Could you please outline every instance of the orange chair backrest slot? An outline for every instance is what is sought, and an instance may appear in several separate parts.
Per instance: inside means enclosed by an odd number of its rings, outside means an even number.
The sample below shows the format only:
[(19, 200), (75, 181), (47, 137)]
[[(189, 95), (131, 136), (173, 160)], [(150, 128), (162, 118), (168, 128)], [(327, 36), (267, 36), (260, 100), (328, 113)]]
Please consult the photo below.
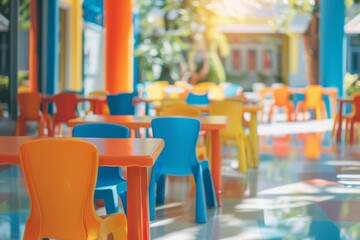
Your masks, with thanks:
[(277, 88), (273, 90), (274, 94), (274, 101), (275, 105), (279, 106), (283, 106), (288, 104), (289, 100), (289, 94), (288, 87), (286, 86), (282, 86)]
[(320, 105), (322, 101), (322, 93), (323, 91), (321, 86), (319, 85), (311, 85), (307, 87), (305, 93), (305, 103), (306, 107), (311, 108), (315, 108), (319, 106), (321, 106)]
[(69, 120), (77, 117), (76, 110), (77, 102), (77, 98), (75, 94), (71, 93), (61, 93), (54, 96), (54, 100), (56, 107), (56, 120), (59, 122), (65, 122), (69, 121)]
[(26, 92), (18, 94), (19, 108), (21, 117), (27, 120), (32, 120), (36, 121), (40, 119), (41, 117), (40, 107), (41, 101), (41, 94), (37, 92)]

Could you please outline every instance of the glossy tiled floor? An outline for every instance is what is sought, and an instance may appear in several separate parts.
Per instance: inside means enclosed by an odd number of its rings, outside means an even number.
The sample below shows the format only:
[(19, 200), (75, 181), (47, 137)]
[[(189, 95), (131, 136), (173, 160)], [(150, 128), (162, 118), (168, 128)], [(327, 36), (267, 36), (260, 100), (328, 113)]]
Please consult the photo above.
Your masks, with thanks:
[[(156, 214), (156, 220), (151, 225), (151, 234), (153, 239), (175, 239), (179, 240), (192, 239), (320, 239), (328, 240), (345, 239), (360, 239), (360, 187), (355, 187), (356, 182), (343, 184), (339, 182), (338, 174), (359, 174), (360, 182), (360, 145), (351, 146), (334, 144), (328, 132), (322, 132), (330, 129), (332, 122), (323, 122), (319, 123), (310, 122), (306, 123), (278, 124), (259, 126), (261, 135), (260, 152), (261, 160), (259, 169), (253, 169), (244, 174), (237, 172), (236, 149), (230, 143), (223, 147), (223, 206), (217, 209), (208, 209), (208, 224), (194, 224), (195, 205), (194, 192), (191, 181), (187, 178), (170, 178), (167, 185), (167, 196), (165, 205), (157, 207)], [(6, 166), (1, 168), (0, 177), (0, 239), (20, 239), (24, 229), (24, 225), (29, 211), (29, 202), (25, 185), (17, 167), (10, 167)], [(104, 208), (98, 208), (99, 215), (104, 213)]]

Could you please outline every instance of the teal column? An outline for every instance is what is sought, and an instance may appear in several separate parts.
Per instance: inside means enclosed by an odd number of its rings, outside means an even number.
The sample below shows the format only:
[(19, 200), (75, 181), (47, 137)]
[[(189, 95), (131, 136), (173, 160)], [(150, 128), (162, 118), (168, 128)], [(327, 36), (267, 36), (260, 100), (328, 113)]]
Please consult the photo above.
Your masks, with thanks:
[(45, 19), (47, 19), (47, 24), (45, 33), (46, 39), (46, 59), (45, 63), (46, 71), (46, 94), (54, 94), (57, 92), (57, 88), (59, 75), (59, 23), (60, 19), (59, 8), (59, 0), (46, 0), (47, 15)]
[(320, 84), (324, 87), (334, 87), (338, 88), (340, 97), (343, 93), (343, 87), (344, 65), (343, 59), (344, 39), (345, 4), (343, 0), (323, 0), (320, 4)]
[[(133, 16), (134, 34), (134, 49), (135, 51), (138, 47), (140, 43), (140, 16), (139, 12), (133, 12)], [(134, 67), (133, 72), (134, 70), (133, 77), (134, 77), (133, 84), (133, 88), (135, 93), (137, 93), (137, 85), (139, 81), (139, 66), (138, 57), (134, 55)]]

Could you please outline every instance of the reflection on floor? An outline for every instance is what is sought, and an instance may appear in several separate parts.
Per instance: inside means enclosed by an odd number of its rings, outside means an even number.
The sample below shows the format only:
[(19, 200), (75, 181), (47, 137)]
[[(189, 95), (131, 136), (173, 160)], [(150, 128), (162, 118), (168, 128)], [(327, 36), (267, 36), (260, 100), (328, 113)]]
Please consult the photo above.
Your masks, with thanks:
[[(247, 174), (242, 174), (237, 171), (236, 149), (230, 144), (223, 146), (223, 206), (217, 209), (208, 209), (208, 224), (194, 224), (194, 217), (195, 196), (191, 181), (187, 178), (175, 177), (168, 178), (166, 204), (156, 208), (156, 221), (151, 223), (151, 233), (152, 239), (175, 239), (179, 240), (194, 239), (320, 239), (328, 240), (347, 239), (360, 239), (360, 187), (356, 187), (360, 182), (360, 144), (353, 146), (334, 144), (328, 132), (301, 133), (297, 131), (287, 135), (280, 135), (266, 134), (261, 130), (260, 149), (260, 169), (250, 169)], [(29, 209), (29, 201), (25, 185), (17, 167), (4, 166), (0, 168), (0, 239), (21, 239)], [(312, 128), (305, 124), (297, 126), (304, 129)], [(98, 213), (103, 214), (105, 209), (99, 208)], [(273, 128), (277, 128), (276, 124), (270, 130), (276, 132)]]

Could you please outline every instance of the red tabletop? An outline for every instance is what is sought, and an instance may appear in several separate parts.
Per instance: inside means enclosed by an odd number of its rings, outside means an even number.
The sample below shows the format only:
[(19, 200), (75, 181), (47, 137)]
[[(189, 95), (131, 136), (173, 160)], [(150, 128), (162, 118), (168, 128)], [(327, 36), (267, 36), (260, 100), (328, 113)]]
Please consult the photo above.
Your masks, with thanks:
[[(127, 215), (128, 225), (128, 239), (150, 239), (148, 200), (147, 167), (152, 166), (164, 147), (164, 142), (160, 139), (103, 139), (79, 138), (79, 141), (86, 141), (95, 144), (98, 149), (99, 159), (100, 166), (114, 166), (127, 167), (128, 199), (128, 211)], [(21, 144), (32, 140), (46, 138), (44, 137), (29, 137), (18, 136), (16, 137), (11, 136), (7, 137), (0, 137), (0, 165), (9, 164), (19, 164), (19, 153), (18, 149)]]

